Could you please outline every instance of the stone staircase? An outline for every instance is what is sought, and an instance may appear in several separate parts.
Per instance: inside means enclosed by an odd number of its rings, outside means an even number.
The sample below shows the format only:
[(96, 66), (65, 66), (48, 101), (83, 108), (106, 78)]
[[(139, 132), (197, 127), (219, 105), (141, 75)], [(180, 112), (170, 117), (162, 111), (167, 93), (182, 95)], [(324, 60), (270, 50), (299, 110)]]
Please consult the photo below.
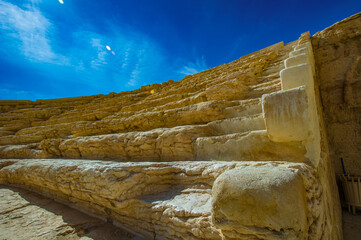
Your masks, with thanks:
[(48, 196), (134, 232), (148, 239), (327, 239), (331, 236), (341, 236), (337, 226), (337, 213), (327, 213), (326, 209), (338, 205), (336, 200), (330, 200), (332, 191), (328, 186), (334, 180), (320, 169), (328, 166), (321, 157), (323, 151), (319, 125), (319, 112), (313, 86), (315, 72), (309, 34), (303, 34), (300, 39), (286, 45), (279, 43), (226, 64), (185, 78), (180, 81), (144, 86), (136, 91), (65, 99), (26, 101), (0, 101), (0, 159), (0, 183), (16, 184)]
[[(194, 149), (202, 150), (198, 144), (206, 137), (216, 139), (229, 134), (241, 134), (254, 130), (266, 130), (262, 114), (261, 98), (263, 94), (280, 90), (279, 72), (284, 66), (283, 61), (295, 43), (287, 44), (279, 43), (272, 46), (227, 64), (187, 77), (179, 82), (170, 82), (148, 86), (132, 92), (66, 99), (52, 100), (42, 100), (34, 102), (25, 101), (11, 104), (20, 109), (3, 112), (0, 118), (1, 129), (0, 146), (0, 158), (64, 158), (109, 159), (121, 161), (180, 161), (198, 159), (202, 154), (197, 154)], [(179, 142), (172, 142), (174, 138), (180, 136)]]

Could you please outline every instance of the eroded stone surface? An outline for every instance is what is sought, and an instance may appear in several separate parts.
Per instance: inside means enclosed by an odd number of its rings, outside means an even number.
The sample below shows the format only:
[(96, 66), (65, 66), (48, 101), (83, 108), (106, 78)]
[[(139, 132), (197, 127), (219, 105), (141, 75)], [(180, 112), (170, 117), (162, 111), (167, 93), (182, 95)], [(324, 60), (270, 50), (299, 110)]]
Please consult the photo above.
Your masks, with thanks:
[[(213, 213), (212, 217), (215, 225), (222, 229), (223, 234), (229, 238), (246, 239), (251, 235), (269, 239), (302, 239), (313, 238), (312, 234), (308, 235), (306, 230), (310, 224), (307, 219), (313, 219), (309, 215), (307, 208), (306, 191), (301, 172), (306, 170), (299, 166), (292, 168), (292, 166), (280, 167), (273, 165), (266, 165), (262, 166), (248, 166), (240, 168), (235, 168), (222, 173), (213, 186), (212, 207)], [(310, 199), (315, 196), (307, 196)]]
[(330, 148), (331, 157), (336, 167), (337, 173), (342, 174), (342, 169), (340, 160), (341, 156), (344, 160), (348, 174), (361, 175), (361, 164), (359, 158), (361, 151), (361, 127), (360, 123), (361, 115), (361, 95), (359, 94), (361, 90), (361, 57), (361, 14), (359, 13), (317, 33), (312, 38), (316, 63), (316, 68), (318, 72), (320, 93), (321, 97)]
[[(289, 200), (297, 200), (294, 204), (301, 208), (298, 210), (307, 216), (307, 223), (303, 222), (298, 228), (290, 221), (289, 232), (298, 232), (301, 227), (317, 227), (317, 223), (322, 225), (325, 219), (318, 219), (317, 215), (323, 208), (319, 201), (321, 197), (320, 190), (311, 170), (306, 164), (300, 163), (274, 162), (181, 162), (155, 163), (123, 163), (85, 160), (42, 160), (30, 159), (28, 160), (1, 160), (0, 183), (17, 184), (68, 203), (78, 208), (99, 216), (112, 219), (126, 227), (151, 239), (218, 239), (229, 236), (232, 231), (227, 231), (212, 223), (212, 211), (216, 212), (215, 219), (219, 222), (218, 213), (215, 209), (219, 206), (223, 209), (228, 206), (232, 209), (233, 204), (243, 198), (238, 198), (242, 193), (237, 190), (238, 184), (234, 185), (230, 182), (225, 182), (226, 186), (232, 185), (236, 191), (232, 190), (228, 191), (226, 187), (219, 187), (224, 178), (218, 175), (227, 176), (230, 172), (244, 169), (251, 174), (250, 169), (266, 169), (264, 173), (268, 172), (269, 179), (262, 180), (257, 186), (261, 189), (264, 182), (270, 182), (281, 187), (269, 188), (269, 197), (256, 199), (261, 206), (266, 206), (270, 202), (282, 204)], [(256, 237), (262, 232), (267, 232), (266, 236), (271, 239), (279, 235), (286, 236), (282, 229), (285, 221), (292, 219), (305, 219), (305, 215), (294, 218), (290, 216), (282, 221), (282, 217), (289, 208), (285, 206), (285, 210), (274, 217), (280, 221), (270, 225), (260, 223), (265, 221), (264, 214), (254, 215), (251, 220), (257, 229), (248, 233), (249, 236)], [(308, 210), (302, 211), (302, 206), (306, 208), (305, 204), (298, 206), (297, 203), (307, 202)], [(242, 183), (237, 177), (242, 175), (236, 174), (232, 181)], [(287, 188), (289, 194), (280, 192), (282, 187)], [(253, 175), (255, 179), (260, 177), (264, 179), (264, 175)], [(241, 211), (235, 210), (235, 214), (242, 215)], [(248, 209), (247, 216), (252, 213), (252, 209)], [(238, 225), (242, 224), (249, 225), (245, 222), (239, 221)], [(218, 177), (217, 184), (213, 186), (214, 182)], [(307, 234), (313, 240), (313, 234)], [(298, 184), (290, 184), (295, 180)], [(291, 174), (296, 174), (294, 180)], [(226, 200), (221, 196), (228, 196)], [(270, 226), (274, 231), (269, 231)]]
[(142, 238), (124, 230), (113, 226), (98, 219), (92, 217), (42, 196), (19, 188), (0, 185), (0, 238), (9, 240), (42, 239), (60, 239), (105, 240), (141, 240)]

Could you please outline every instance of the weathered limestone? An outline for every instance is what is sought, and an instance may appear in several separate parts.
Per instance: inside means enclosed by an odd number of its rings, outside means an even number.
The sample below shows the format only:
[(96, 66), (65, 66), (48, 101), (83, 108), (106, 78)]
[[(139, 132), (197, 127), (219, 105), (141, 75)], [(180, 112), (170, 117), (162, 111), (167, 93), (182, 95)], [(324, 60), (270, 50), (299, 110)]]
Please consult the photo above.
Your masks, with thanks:
[[(307, 208), (307, 200), (310, 201), (313, 196), (306, 196), (306, 191), (301, 172), (306, 170), (300, 165), (300, 169), (294, 168), (286, 168), (269, 165), (262, 166), (249, 166), (228, 170), (219, 176), (213, 186), (213, 197), (212, 201), (213, 219), (215, 225), (222, 229), (222, 233), (227, 237), (231, 239), (249, 239), (251, 235), (264, 239), (302, 239), (313, 238), (312, 234), (307, 234), (307, 229), (313, 223), (307, 223), (313, 218), (306, 215), (311, 215)], [(283, 235), (278, 235), (281, 230)]]
[[(59, 142), (55, 141), (49, 147), (54, 148), (60, 152), (55, 156), (61, 156), (67, 158), (106, 159), (115, 159), (119, 161), (183, 161), (192, 160), (194, 155), (193, 145), (193, 141), (198, 137), (210, 135), (210, 129), (206, 126), (202, 125), (190, 126), (183, 126), (167, 129), (157, 129), (145, 132), (132, 132), (121, 134), (112, 134), (87, 137), (79, 137)], [(40, 143), (43, 145), (46, 140)], [(53, 149), (49, 149), (50, 154)]]
[[(27, 160), (0, 160), (0, 182), (25, 186), (32, 190), (62, 201), (69, 203), (78, 208), (103, 218), (113, 219), (115, 223), (133, 231), (140, 233), (150, 239), (221, 239), (223, 234), (225, 238), (233, 235), (230, 226), (237, 224), (235, 231), (241, 231), (239, 236), (263, 236), (270, 239), (281, 239), (299, 234), (312, 239), (316, 233), (309, 233), (304, 229), (316, 225), (318, 220), (316, 213), (322, 210), (320, 205), (321, 189), (313, 189), (319, 185), (314, 183), (315, 179), (309, 166), (305, 164), (281, 162), (178, 162), (156, 163), (122, 163), (82, 160), (65, 160), (57, 161), (53, 159), (45, 160), (25, 159)], [(219, 216), (223, 214), (229, 216), (231, 209), (241, 201), (246, 192), (242, 191), (242, 187), (234, 183), (242, 184), (240, 177), (247, 181), (253, 182), (258, 191), (247, 190), (249, 194), (258, 194), (267, 198), (255, 196), (259, 207), (272, 206), (268, 219), (264, 219), (265, 213), (258, 208), (258, 214), (249, 220), (236, 217), (242, 215), (241, 210), (234, 212), (235, 216), (224, 223), (226, 219)], [(298, 206), (298, 212), (286, 216), (286, 212), (294, 206)], [(252, 206), (252, 202), (247, 201), (242, 205), (246, 208)], [(247, 217), (255, 210), (247, 209)], [(264, 179), (257, 183), (252, 180), (260, 178)], [(244, 176), (238, 172), (248, 171)], [(282, 227), (287, 227), (287, 231), (283, 233)], [(304, 211), (300, 207), (313, 209)], [(289, 200), (295, 201), (290, 206)], [(235, 223), (228, 223), (231, 219)], [(298, 217), (297, 213), (303, 214)], [(268, 174), (266, 179), (264, 174)]]
[(282, 143), (278, 143), (271, 141), (266, 131), (252, 131), (244, 133), (238, 133), (212, 137), (203, 137), (197, 138), (195, 143), (196, 155), (196, 159), (199, 161), (212, 160), (235, 161), (267, 161), (280, 160), (285, 161), (300, 162), (308, 160), (303, 156), (306, 152), (305, 148), (298, 142)]
[(311, 134), (311, 130), (309, 126), (310, 118), (308, 110), (308, 100), (305, 86), (303, 86), (290, 89), (285, 91), (277, 92), (270, 94), (264, 95), (262, 100), (263, 106), (264, 116), (266, 120), (267, 131), (271, 140), (277, 142), (283, 142), (302, 141), (308, 138)]
[(4, 239), (78, 239), (86, 240), (93, 239), (105, 239), (114, 240), (118, 239), (127, 240), (136, 239), (141, 240), (142, 238), (124, 230), (113, 226), (98, 219), (90, 217), (83, 213), (47, 198), (26, 190), (0, 185), (0, 236)]

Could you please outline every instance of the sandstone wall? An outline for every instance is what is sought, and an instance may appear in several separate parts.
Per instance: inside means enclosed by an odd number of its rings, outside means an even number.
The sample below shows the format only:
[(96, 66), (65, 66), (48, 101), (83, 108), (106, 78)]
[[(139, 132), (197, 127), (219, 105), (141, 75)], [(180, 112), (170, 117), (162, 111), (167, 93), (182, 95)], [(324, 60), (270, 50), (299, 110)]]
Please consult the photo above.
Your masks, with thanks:
[(312, 38), (316, 62), (316, 67), (318, 75), (320, 92), (325, 121), (327, 128), (328, 141), (330, 146), (330, 155), (335, 165), (336, 173), (341, 174), (342, 170), (340, 158), (344, 159), (346, 169), (349, 174), (361, 175), (361, 93), (361, 14), (359, 13), (317, 33)]

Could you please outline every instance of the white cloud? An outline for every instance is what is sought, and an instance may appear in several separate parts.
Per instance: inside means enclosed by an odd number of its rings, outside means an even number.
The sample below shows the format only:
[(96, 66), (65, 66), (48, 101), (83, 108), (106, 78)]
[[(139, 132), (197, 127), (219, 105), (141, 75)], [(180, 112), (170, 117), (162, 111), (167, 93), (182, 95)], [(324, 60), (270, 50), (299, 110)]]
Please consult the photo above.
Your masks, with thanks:
[(194, 62), (189, 62), (178, 71), (181, 74), (186, 76), (187, 75), (192, 75), (208, 69), (208, 68), (205, 61), (204, 57), (200, 58), (202, 59), (196, 59), (196, 61)]
[(137, 64), (132, 72), (131, 72), (129, 81), (127, 83), (128, 85), (133, 87), (137, 85), (139, 80), (138, 78), (141, 72), (137, 69), (139, 69), (139, 64)]
[(10, 48), (17, 47), (28, 60), (42, 62), (62, 64), (66, 64), (67, 60), (65, 57), (55, 53), (52, 49), (49, 38), (49, 33), (52, 28), (52, 23), (45, 17), (42, 14), (38, 9), (31, 7), (21, 8), (13, 4), (0, 0), (0, 30), (7, 36), (6, 40), (9, 41), (5, 44)]
[[(150, 38), (141, 33), (131, 29), (123, 29), (118, 27), (113, 29), (113, 33), (107, 34), (103, 34), (90, 31), (78, 31), (73, 34), (75, 46), (69, 49), (69, 56), (72, 65), (77, 67), (78, 74), (83, 74), (82, 81), (87, 81), (87, 85), (100, 86), (99, 82), (102, 81), (101, 88), (117, 90), (132, 89), (139, 87), (144, 84), (150, 84), (153, 79), (159, 80), (159, 72), (163, 72), (166, 58), (158, 44)], [(111, 50), (115, 52), (115, 55), (105, 47), (110, 46)]]
[(103, 44), (101, 39), (97, 38), (92, 38), (91, 41), (91, 46), (97, 51), (96, 56), (97, 57), (92, 59), (94, 60), (91, 60), (91, 67), (93, 68), (97, 68), (105, 64), (107, 64), (106, 57), (107, 52), (104, 44)]

